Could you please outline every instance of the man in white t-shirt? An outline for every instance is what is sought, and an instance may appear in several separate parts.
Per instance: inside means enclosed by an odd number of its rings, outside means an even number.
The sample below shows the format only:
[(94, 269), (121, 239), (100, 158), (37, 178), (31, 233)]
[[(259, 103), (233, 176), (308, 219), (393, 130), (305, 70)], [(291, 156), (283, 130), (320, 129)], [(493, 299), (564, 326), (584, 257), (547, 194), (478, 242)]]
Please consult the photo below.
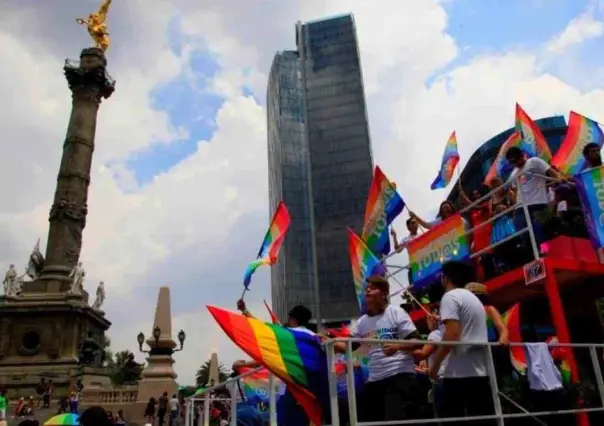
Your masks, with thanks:
[[(550, 177), (558, 181), (562, 180), (560, 174), (541, 158), (535, 157), (527, 158), (523, 151), (518, 147), (509, 147), (505, 155), (506, 159), (515, 167), (508, 180), (507, 185), (517, 187), (519, 182), (520, 186), (517, 190), (517, 208), (514, 215), (514, 222), (517, 232), (527, 227), (526, 218), (522, 206), (527, 205), (536, 241), (538, 245), (544, 241), (543, 228), (543, 218), (539, 218), (548, 207), (549, 200), (548, 191), (548, 184), (553, 183), (544, 177)], [(529, 234), (525, 234), (525, 241)]]
[[(433, 380), (431, 392), (434, 411), (436, 418), (443, 417), (442, 414), (443, 390), (442, 383), (446, 362), (446, 358), (441, 364), (437, 374), (437, 378)], [(427, 326), (430, 332), (427, 338), (428, 341), (433, 342), (440, 342), (442, 339), (443, 331), (441, 326), (440, 319), (437, 312), (433, 312), (432, 315), (427, 316), (426, 320)], [(434, 363), (438, 347), (436, 344), (426, 344), (420, 349), (415, 351), (413, 355), (416, 361), (427, 360), (429, 370)]]
[[(381, 276), (368, 277), (365, 293), (367, 304), (367, 313), (362, 316), (351, 326), (350, 333), (351, 337), (364, 338), (373, 338), (383, 340), (410, 340), (409, 344), (392, 343), (370, 345), (368, 366), (369, 376), (362, 393), (359, 397), (359, 420), (374, 422), (411, 419), (415, 417), (418, 397), (414, 361), (411, 353), (422, 346), (411, 341), (420, 338), (415, 326), (405, 309), (389, 304), (389, 282)], [(341, 342), (334, 345), (337, 351), (342, 352), (346, 351), (346, 344)], [(353, 344), (353, 350), (359, 347)]]
[[(432, 379), (437, 379), (440, 368), (447, 355), (447, 361), (443, 374), (443, 398), (442, 413), (443, 417), (457, 417), (490, 415), (494, 414), (494, 405), (487, 370), (487, 346), (440, 346), (429, 372)], [(464, 287), (474, 279), (472, 267), (462, 262), (447, 262), (442, 269), (442, 282), (445, 292), (440, 305), (440, 318), (444, 325), (443, 342), (488, 342), (487, 321), (484, 307), (478, 298)], [(486, 421), (472, 421), (473, 424), (482, 426), (496, 424), (491, 420)]]

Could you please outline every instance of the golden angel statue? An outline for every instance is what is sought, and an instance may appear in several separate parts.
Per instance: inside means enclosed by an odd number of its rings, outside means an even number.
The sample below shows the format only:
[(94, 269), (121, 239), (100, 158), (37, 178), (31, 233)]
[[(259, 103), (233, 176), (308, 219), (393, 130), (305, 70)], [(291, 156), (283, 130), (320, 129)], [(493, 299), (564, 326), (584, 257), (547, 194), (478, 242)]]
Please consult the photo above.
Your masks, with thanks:
[(110, 5), (113, 0), (104, 0), (97, 12), (90, 14), (87, 20), (80, 18), (76, 19), (76, 22), (81, 25), (86, 25), (89, 33), (96, 45), (94, 46), (106, 51), (110, 43), (109, 32), (108, 34), (106, 23), (105, 23)]

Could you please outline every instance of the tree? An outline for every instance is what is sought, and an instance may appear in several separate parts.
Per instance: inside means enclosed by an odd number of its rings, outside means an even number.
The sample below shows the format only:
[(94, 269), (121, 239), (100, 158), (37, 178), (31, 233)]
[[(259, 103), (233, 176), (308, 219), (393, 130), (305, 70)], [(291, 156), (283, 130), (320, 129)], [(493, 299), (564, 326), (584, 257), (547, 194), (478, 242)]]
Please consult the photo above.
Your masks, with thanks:
[[(209, 359), (200, 367), (196, 374), (196, 383), (197, 387), (202, 387), (210, 385), (209, 383), (210, 369), (210, 365), (211, 363)], [(219, 364), (218, 369), (219, 383), (224, 381), (229, 377), (223, 364)]]
[(135, 380), (140, 380), (143, 366), (138, 364), (132, 364), (128, 359), (135, 357), (130, 351), (125, 350), (116, 353), (108, 363), (107, 367), (110, 373), (110, 377), (113, 385), (121, 386)]

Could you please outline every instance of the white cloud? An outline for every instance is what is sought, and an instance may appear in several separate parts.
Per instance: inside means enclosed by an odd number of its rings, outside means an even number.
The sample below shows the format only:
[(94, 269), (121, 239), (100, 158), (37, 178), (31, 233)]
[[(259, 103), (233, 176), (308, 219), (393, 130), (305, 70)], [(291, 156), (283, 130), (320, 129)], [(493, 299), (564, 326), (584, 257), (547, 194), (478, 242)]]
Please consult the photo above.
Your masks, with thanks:
[[(116, 5), (110, 26), (114, 43), (108, 53), (111, 72), (118, 81), (116, 94), (101, 105), (89, 202), (89, 217), (82, 255), (89, 279), (89, 292), (101, 278), (107, 284), (107, 311), (114, 324), (110, 332), (115, 349), (134, 348), (137, 331), (150, 333), (158, 286), (169, 284), (172, 289), (174, 334), (182, 327), (188, 334), (185, 351), (177, 355), (176, 368), (182, 382), (190, 382), (198, 366), (216, 349), (227, 364), (242, 355), (206, 315), (205, 304), (233, 306), (241, 291), (241, 277), (247, 261), (253, 256), (268, 223), (267, 198), (266, 112), (253, 98), (242, 96), (242, 86), (251, 87), (262, 100), (271, 58), (278, 49), (294, 49), (294, 22), (352, 10), (356, 15), (375, 159), (398, 185), (409, 206), (426, 216), (447, 192), (429, 192), (429, 185), (437, 172), (444, 143), (453, 129), (457, 131), (463, 163), (485, 139), (513, 125), (513, 103), (518, 100), (533, 118), (576, 110), (603, 121), (604, 89), (582, 91), (548, 73), (537, 51), (505, 51), (478, 57), (441, 71), (462, 53), (447, 31), (447, 15), (439, 2), (423, 0), (379, 7), (368, 1), (306, 1), (297, 3), (238, 1), (207, 2), (134, 0)], [(3, 58), (0, 82), (0, 95), (4, 100), (0, 121), (4, 142), (0, 147), (0, 165), (5, 203), (0, 215), (0, 265), (23, 262), (38, 236), (45, 240), (48, 214), (70, 106), (69, 92), (61, 75), (62, 55), (74, 55), (87, 40), (83, 29), (66, 25), (25, 27), (20, 20), (37, 18), (33, 11), (14, 13), (10, 25), (0, 25), (0, 54)], [(194, 85), (194, 73), (188, 61), (195, 50), (212, 52), (221, 69), (210, 82), (210, 90), (223, 96), (224, 102), (213, 121), (217, 129), (208, 142), (199, 141), (196, 152), (143, 187), (138, 187), (126, 162), (129, 155), (158, 143), (168, 144), (189, 134), (190, 127), (174, 128), (167, 113), (153, 103), (153, 90), (179, 76)], [(254, 276), (253, 291), (246, 296), (252, 310), (267, 318), (261, 299), (269, 297), (268, 271), (262, 269)], [(185, 46), (177, 55), (170, 50), (166, 29), (179, 19)], [(557, 47), (578, 43), (600, 30), (564, 31)], [(72, 1), (65, 4), (84, 14), (97, 3)], [(204, 97), (204, 91), (193, 85), (190, 91)]]
[(572, 20), (562, 32), (551, 39), (548, 45), (548, 50), (553, 53), (561, 53), (565, 50), (574, 45), (577, 45), (589, 39), (599, 37), (604, 34), (604, 22), (595, 18), (592, 13), (587, 12)]

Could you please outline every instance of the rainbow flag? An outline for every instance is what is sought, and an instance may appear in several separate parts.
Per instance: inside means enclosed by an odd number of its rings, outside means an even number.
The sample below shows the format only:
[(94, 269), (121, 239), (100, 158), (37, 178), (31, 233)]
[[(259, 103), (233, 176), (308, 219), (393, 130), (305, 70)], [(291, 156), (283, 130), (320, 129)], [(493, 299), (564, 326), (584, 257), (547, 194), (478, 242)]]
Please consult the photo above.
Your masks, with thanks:
[(604, 166), (585, 171), (577, 175), (574, 179), (584, 215), (586, 225), (593, 247), (597, 250), (604, 247), (604, 224), (601, 219), (604, 215)]
[(494, 177), (499, 176), (505, 179), (511, 172), (513, 168), (509, 163), (505, 157), (507, 151), (511, 146), (516, 146), (522, 149), (523, 145), (521, 135), (517, 132), (513, 132), (502, 145), (489, 170), (485, 178), (484, 183), (488, 185)]
[(230, 339), (254, 360), (262, 365), (284, 382), (297, 401), (304, 409), (310, 421), (317, 426), (322, 424), (323, 408), (321, 401), (327, 388), (327, 369), (326, 356), (322, 349), (318, 336), (271, 324), (237, 314), (212, 306), (207, 306), (210, 313)]
[(367, 286), (366, 278), (372, 275), (385, 273), (385, 269), (378, 258), (372, 253), (364, 242), (350, 229), (348, 229), (349, 241), (349, 253), (355, 289), (361, 312), (361, 315), (365, 313), (367, 308), (365, 296), (365, 290)]
[(567, 175), (575, 175), (583, 171), (587, 164), (583, 156), (582, 151), (585, 146), (590, 143), (597, 143), (601, 149), (604, 143), (604, 135), (597, 122), (571, 110), (569, 118), (568, 129), (566, 136), (559, 149), (551, 161), (551, 165), (555, 167), (563, 173)]
[[(269, 404), (270, 386), (269, 370), (262, 369), (240, 379), (243, 393), (248, 402), (257, 403), (263, 402)], [(283, 393), (285, 387), (282, 381), (275, 377), (274, 382), (275, 394), (279, 395)], [(252, 368), (241, 368), (239, 371), (240, 374), (244, 374), (252, 370)]]
[(258, 267), (262, 265), (272, 265), (277, 261), (277, 257), (284, 240), (288, 228), (290, 223), (290, 216), (286, 206), (283, 202), (280, 202), (276, 210), (257, 256), (257, 259), (251, 262), (246, 269), (244, 276), (244, 285), (246, 289), (248, 288), (253, 274)]
[(516, 131), (522, 136), (523, 142), (523, 147), (531, 158), (532, 157), (537, 156), (547, 162), (551, 161), (552, 155), (549, 146), (539, 127), (536, 124), (520, 106), (517, 102), (516, 105), (516, 112), (515, 116), (516, 120)]
[(405, 206), (403, 199), (398, 193), (395, 186), (384, 174), (380, 168), (376, 165), (373, 177), (366, 206), (363, 230), (361, 236), (371, 251), (379, 256), (385, 255), (390, 252), (390, 242), (389, 238), (388, 227), (397, 216), (401, 213)]
[(264, 304), (271, 318), (272, 323), (275, 324), (280, 324), (279, 320), (270, 307), (266, 301), (267, 300), (264, 300)]
[[(566, 384), (570, 384), (572, 381), (572, 373), (568, 359), (568, 352), (569, 348), (561, 347), (555, 347), (551, 349), (552, 358), (560, 363), (560, 371), (563, 383)], [(546, 340), (547, 345), (559, 343), (557, 336), (553, 336)]]
[[(516, 303), (502, 315), (503, 322), (508, 329), (509, 337), (509, 341), (512, 343), (520, 343), (523, 341), (520, 327), (520, 304)], [(526, 373), (527, 365), (526, 354), (523, 346), (510, 346), (510, 356), (513, 367), (520, 374), (525, 375)]]
[(442, 159), (441, 167), (437, 177), (431, 185), (432, 190), (446, 187), (450, 182), (460, 158), (459, 156), (455, 130), (450, 136), (446, 144), (444, 153)]
[(411, 266), (412, 278), (414, 288), (419, 288), (424, 285), (431, 284), (436, 277), (440, 272), (443, 264), (449, 261), (456, 260), (464, 260), (468, 258), (470, 253), (464, 222), (460, 214), (458, 213), (438, 224), (425, 233), (411, 241), (408, 246), (409, 262)]

